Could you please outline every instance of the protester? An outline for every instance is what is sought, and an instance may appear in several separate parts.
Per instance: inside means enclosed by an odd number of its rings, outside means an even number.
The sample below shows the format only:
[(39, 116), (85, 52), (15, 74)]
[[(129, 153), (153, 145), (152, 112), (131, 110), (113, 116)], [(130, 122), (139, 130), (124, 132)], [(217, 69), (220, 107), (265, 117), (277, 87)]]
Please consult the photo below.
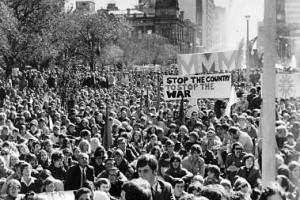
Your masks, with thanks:
[[(193, 196), (199, 198), (218, 199), (219, 197), (229, 199), (248, 198), (265, 192), (261, 188), (262, 139), (259, 129), (261, 101), (261, 90), (258, 82), (249, 87), (235, 78), (234, 85), (240, 100), (233, 105), (231, 111), (225, 114), (226, 99), (201, 99), (190, 113), (188, 102), (183, 102), (183, 109), (180, 101), (166, 101), (162, 98), (157, 101), (158, 88), (157, 84), (163, 75), (175, 73), (168, 71), (161, 73), (132, 70), (125, 73), (118, 71), (112, 73), (107, 70), (99, 71), (92, 74), (77, 68), (67, 74), (61, 70), (24, 71), (22, 75), (1, 80), (0, 117), (0, 160), (1, 194), (8, 194), (8, 183), (14, 179), (19, 181), (21, 189), (10, 193), (9, 200), (16, 193), (29, 194), (32, 189), (35, 193), (46, 192), (55, 192), (65, 190), (82, 190), (82, 195), (77, 195), (77, 199), (90, 199), (98, 192), (83, 190), (83, 186), (91, 187), (85, 183), (93, 183), (111, 199), (124, 198), (133, 191), (140, 191), (131, 180), (138, 177), (149, 181), (152, 200), (183, 199)], [(277, 99), (276, 104), (277, 121), (274, 136), (277, 142), (276, 165), (279, 174), (278, 181), (292, 200), (299, 198), (299, 143), (300, 118), (299, 111), (299, 99)], [(115, 79), (116, 84), (107, 84), (106, 78)], [(129, 179), (128, 188), (123, 186)], [(130, 81), (125, 84), (123, 76)], [(240, 178), (246, 179), (247, 185)]]

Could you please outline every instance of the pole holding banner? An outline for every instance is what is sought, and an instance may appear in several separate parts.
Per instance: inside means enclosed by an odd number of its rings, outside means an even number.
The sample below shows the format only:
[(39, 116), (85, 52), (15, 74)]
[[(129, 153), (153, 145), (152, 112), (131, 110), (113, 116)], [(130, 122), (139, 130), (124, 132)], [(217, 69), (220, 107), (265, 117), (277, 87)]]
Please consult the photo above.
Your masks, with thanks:
[(276, 1), (272, 0), (265, 0), (264, 11), (264, 61), (263, 74), (262, 97), (263, 101), (262, 108), (262, 133), (263, 137), (262, 152), (262, 181), (263, 187), (267, 186), (271, 183), (275, 181), (276, 172), (275, 165), (275, 150), (276, 144), (274, 132), (275, 132), (275, 88), (274, 86), (276, 82), (275, 77), (275, 60), (276, 56), (275, 47), (276, 21)]

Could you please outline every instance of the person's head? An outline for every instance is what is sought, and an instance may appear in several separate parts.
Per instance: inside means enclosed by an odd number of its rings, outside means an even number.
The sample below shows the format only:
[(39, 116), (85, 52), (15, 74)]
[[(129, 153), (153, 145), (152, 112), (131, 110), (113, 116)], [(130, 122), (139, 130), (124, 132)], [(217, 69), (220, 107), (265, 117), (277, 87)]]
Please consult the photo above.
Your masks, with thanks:
[(158, 140), (157, 135), (155, 134), (151, 134), (150, 137), (150, 142), (153, 146)]
[(232, 187), (230, 180), (226, 179), (222, 179), (220, 183), (220, 185), (222, 185), (228, 193), (228, 194), (231, 193)]
[(43, 183), (44, 184), (44, 188), (45, 192), (54, 192), (56, 188), (55, 187), (55, 181), (52, 177), (48, 177)]
[(238, 127), (233, 126), (229, 128), (228, 133), (229, 133), (229, 137), (236, 141), (238, 140), (240, 135), (240, 131)]
[(79, 147), (74, 147), (73, 151), (73, 155), (76, 160), (80, 159), (79, 158), (79, 154), (81, 153), (81, 151)]
[(202, 187), (203, 189), (203, 185), (199, 183), (195, 182), (197, 183), (193, 183), (189, 184), (187, 191), (189, 194), (193, 194), (198, 199), (199, 196), (200, 198), (200, 194)]
[(152, 147), (152, 150), (151, 148), (150, 154), (155, 156), (157, 160), (159, 160), (162, 153), (162, 151), (160, 147), (156, 145), (157, 146)]
[(122, 161), (124, 157), (124, 152), (123, 154), (122, 150), (118, 149), (116, 150), (115, 150), (113, 154), (116, 164), (119, 165)]
[(107, 158), (105, 161), (105, 166), (106, 170), (108, 170), (112, 168), (112, 166), (113, 168), (115, 164), (115, 160), (112, 158)]
[(173, 190), (174, 188), (174, 193), (176, 197), (180, 197), (183, 194), (184, 190), (185, 183), (183, 179), (179, 178), (175, 178), (172, 182)]
[(109, 169), (108, 172), (108, 178), (111, 184), (114, 184), (116, 181), (117, 183), (117, 181), (120, 176), (120, 171), (117, 167), (113, 167)]
[(299, 163), (295, 161), (291, 161), (288, 166), (290, 171), (290, 178), (293, 180), (298, 180), (300, 177), (300, 165)]
[(180, 156), (179, 155), (175, 155), (171, 157), (170, 162), (170, 167), (176, 169), (180, 168), (181, 164), (182, 161)]
[(74, 191), (75, 199), (76, 200), (92, 200), (92, 191), (90, 189), (83, 187), (81, 188), (76, 191)]
[(152, 198), (151, 190), (150, 188), (150, 184), (146, 181), (142, 179), (134, 179), (130, 181), (125, 183), (122, 185), (121, 194), (120, 200), (151, 200)]
[(267, 187), (263, 189), (260, 197), (259, 200), (286, 200), (286, 198), (285, 194), (278, 184), (272, 184), (272, 185)]
[(179, 133), (183, 135), (185, 134), (189, 134), (187, 133), (189, 132), (187, 127), (184, 125), (183, 125), (179, 127)]
[(208, 165), (207, 170), (207, 176), (210, 178), (219, 178), (220, 174), (220, 168), (216, 165)]
[(252, 154), (246, 154), (245, 156), (244, 154), (243, 160), (244, 166), (248, 169), (250, 169), (254, 167), (254, 160), (255, 162), (254, 157), (254, 155)]
[(117, 142), (118, 144), (118, 148), (119, 148), (123, 151), (127, 150), (126, 149), (126, 139), (124, 137), (120, 137)]
[(167, 140), (166, 143), (165, 142), (167, 152), (172, 153), (174, 152), (174, 149), (175, 145), (173, 141), (171, 140)]
[(81, 152), (89, 154), (91, 151), (90, 142), (89, 144), (88, 140), (84, 139), (82, 140), (81, 140), (79, 144), (79, 149), (80, 147)]
[(78, 161), (80, 166), (82, 167), (86, 167), (89, 163), (89, 158), (88, 154), (84, 153), (80, 153), (79, 156), (79, 160)]
[(48, 160), (48, 155), (46, 151), (45, 150), (41, 150), (39, 154), (39, 161), (40, 161), (44, 162)]
[(192, 142), (196, 142), (197, 141), (199, 137), (197, 133), (198, 132), (191, 132), (189, 136), (189, 140)]
[(286, 192), (292, 191), (294, 188), (293, 189), (293, 184), (291, 182), (286, 176), (282, 175), (277, 175), (276, 177), (276, 181), (284, 190)]
[(59, 168), (63, 166), (63, 156), (62, 152), (58, 151), (57, 151), (53, 152), (53, 153), (51, 157), (52, 162), (54, 166), (54, 167)]
[(218, 185), (210, 185), (206, 186), (202, 189), (200, 193), (201, 195), (202, 196), (207, 198), (211, 200), (225, 200), (227, 199), (227, 195), (225, 190), (222, 186)]
[(101, 178), (97, 180), (95, 184), (95, 185), (99, 190), (104, 192), (109, 193), (109, 191), (111, 187), (110, 181), (106, 178)]
[(251, 188), (249, 184), (246, 179), (242, 178), (243, 177), (238, 177), (234, 183), (233, 190), (236, 191), (240, 191), (244, 193), (244, 194), (248, 193)]
[(158, 164), (157, 159), (152, 155), (146, 154), (141, 156), (140, 156), (137, 161), (137, 169), (139, 177), (146, 180), (151, 184), (152, 184), (156, 176), (158, 168)]
[(192, 145), (192, 146), (190, 150), (191, 155), (194, 159), (198, 159), (202, 154), (202, 149), (200, 145), (199, 144), (196, 144)]
[(235, 156), (239, 157), (243, 151), (243, 147), (241, 143), (237, 142), (235, 142), (232, 146), (232, 152)]
[(30, 164), (26, 162), (24, 162), (21, 166), (21, 175), (24, 177), (31, 177), (32, 168)]
[(6, 194), (10, 197), (16, 198), (18, 195), (21, 189), (21, 185), (19, 181), (15, 179), (10, 179), (7, 184), (7, 189)]

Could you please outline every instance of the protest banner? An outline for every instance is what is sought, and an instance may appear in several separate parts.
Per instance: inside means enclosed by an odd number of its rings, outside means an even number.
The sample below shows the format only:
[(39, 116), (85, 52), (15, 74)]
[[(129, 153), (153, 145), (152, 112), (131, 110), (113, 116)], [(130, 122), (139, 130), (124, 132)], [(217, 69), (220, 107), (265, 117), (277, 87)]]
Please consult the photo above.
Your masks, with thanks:
[(216, 74), (194, 75), (185, 76), (173, 75), (168, 75), (163, 77), (164, 97), (165, 100), (177, 100), (182, 98), (186, 99), (190, 99), (195, 98), (195, 99), (202, 98), (229, 98), (231, 90), (231, 73), (223, 73), (221, 74)]
[(241, 67), (241, 63), (242, 55), (241, 50), (232, 50), (234, 51), (229, 51), (209, 53), (184, 54), (178, 54), (177, 58), (178, 62), (179, 74), (182, 75), (200, 74), (200, 73), (228, 71), (228, 72)]
[(284, 99), (292, 97), (300, 97), (300, 92), (299, 88), (298, 90), (296, 89), (300, 87), (300, 73), (280, 73), (276, 74), (276, 97), (279, 98), (284, 98)]

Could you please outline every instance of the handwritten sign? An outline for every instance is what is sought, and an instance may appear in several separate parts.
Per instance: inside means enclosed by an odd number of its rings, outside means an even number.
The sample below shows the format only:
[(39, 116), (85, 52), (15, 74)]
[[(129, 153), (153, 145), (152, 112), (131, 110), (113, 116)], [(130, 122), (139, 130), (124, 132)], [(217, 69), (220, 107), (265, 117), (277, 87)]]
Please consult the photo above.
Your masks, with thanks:
[(163, 90), (165, 100), (177, 100), (183, 98), (187, 99), (200, 98), (229, 98), (231, 89), (231, 73), (224, 73), (222, 74), (212, 74), (200, 75), (180, 76), (172, 75), (163, 77), (163, 81), (164, 91)]

